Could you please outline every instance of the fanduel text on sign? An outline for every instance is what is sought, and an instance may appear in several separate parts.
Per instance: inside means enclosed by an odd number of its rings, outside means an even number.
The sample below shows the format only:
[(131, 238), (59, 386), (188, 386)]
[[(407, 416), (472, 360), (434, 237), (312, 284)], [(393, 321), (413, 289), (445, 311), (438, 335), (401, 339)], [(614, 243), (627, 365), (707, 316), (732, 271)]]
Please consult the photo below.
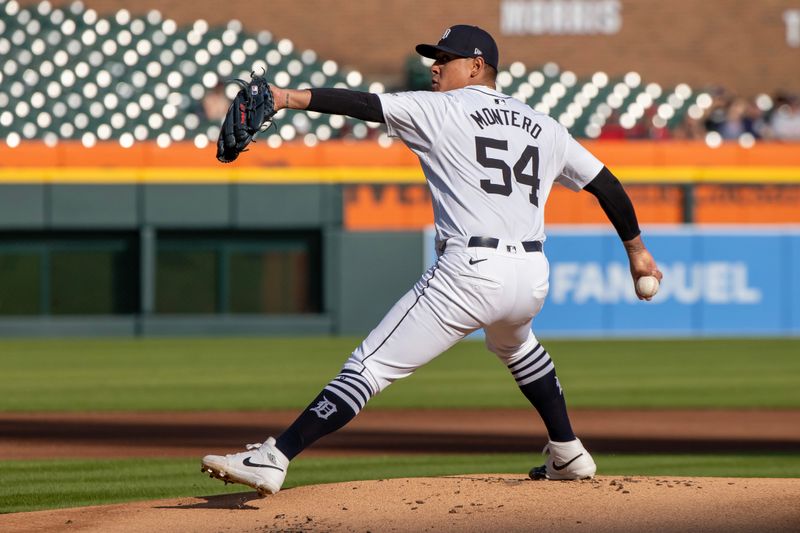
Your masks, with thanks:
[[(760, 288), (750, 286), (747, 264), (742, 262), (718, 262), (686, 264), (681, 262), (659, 265), (665, 278), (653, 303), (660, 304), (673, 300), (682, 304), (694, 304), (700, 302), (711, 304), (733, 304), (755, 305), (762, 301), (762, 292)], [(597, 262), (580, 263), (570, 262), (559, 262), (551, 267), (550, 288), (550, 298), (553, 303), (563, 304), (569, 302), (577, 304), (592, 302), (608, 304), (631, 303), (639, 302), (635, 294), (627, 264), (617, 263), (602, 264)]]
[[(636, 298), (624, 248), (612, 229), (578, 226), (553, 225), (548, 230), (544, 250), (550, 264), (550, 288), (543, 310), (535, 319), (533, 329), (540, 337), (713, 336), (751, 335), (800, 335), (800, 229), (794, 226), (767, 228), (708, 228), (688, 226), (656, 226), (643, 228), (644, 239), (664, 275), (659, 291), (649, 303)], [(428, 265), (435, 261), (433, 233), (429, 233), (426, 241)]]

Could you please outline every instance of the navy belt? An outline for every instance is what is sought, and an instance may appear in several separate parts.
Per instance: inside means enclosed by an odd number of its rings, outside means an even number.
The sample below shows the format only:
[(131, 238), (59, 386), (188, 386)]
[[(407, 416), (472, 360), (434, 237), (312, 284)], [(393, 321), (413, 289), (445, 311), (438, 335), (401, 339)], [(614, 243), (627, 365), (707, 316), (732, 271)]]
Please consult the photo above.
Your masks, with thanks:
[[(479, 247), (497, 249), (500, 242), (498, 238), (472, 236), (469, 240), (467, 246), (470, 247)], [(521, 244), (526, 252), (542, 252), (543, 248), (543, 243), (540, 241), (523, 241)]]

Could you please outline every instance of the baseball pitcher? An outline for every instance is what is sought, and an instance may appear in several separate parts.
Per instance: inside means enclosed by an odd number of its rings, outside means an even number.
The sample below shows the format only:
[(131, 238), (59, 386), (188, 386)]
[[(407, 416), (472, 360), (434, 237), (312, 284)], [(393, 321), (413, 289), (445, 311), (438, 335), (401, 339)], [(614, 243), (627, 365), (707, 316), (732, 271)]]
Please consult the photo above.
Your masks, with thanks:
[(634, 209), (619, 180), (556, 121), (495, 89), (499, 53), (492, 35), (475, 26), (458, 25), (448, 28), (436, 45), (418, 44), (417, 53), (435, 60), (431, 68), (433, 91), (374, 94), (338, 89), (287, 90), (271, 86), (256, 77), (233, 102), (218, 144), (218, 158), (225, 162), (234, 160), (263, 122), (281, 108), (304, 109), (385, 123), (390, 135), (400, 138), (418, 157), (432, 196), (439, 259), (396, 304), (349, 357), (340, 371), (283, 434), (235, 454), (203, 457), (202, 470), (221, 480), (249, 485), (263, 495), (279, 492), (291, 460), (319, 438), (343, 427), (363, 409), (369, 400), (395, 381), (408, 376), (475, 330), (484, 328), (487, 347), (506, 365), (524, 395), (537, 410), (547, 428), (546, 463), (531, 470), (532, 479), (583, 479), (595, 476), (595, 462), (573, 431), (551, 357), (532, 332), (532, 320), (541, 309), (548, 292), (549, 263), (544, 252), (544, 212), (554, 182), (595, 195), (622, 240), (629, 258), (633, 283), (644, 276), (662, 276), (642, 241)]

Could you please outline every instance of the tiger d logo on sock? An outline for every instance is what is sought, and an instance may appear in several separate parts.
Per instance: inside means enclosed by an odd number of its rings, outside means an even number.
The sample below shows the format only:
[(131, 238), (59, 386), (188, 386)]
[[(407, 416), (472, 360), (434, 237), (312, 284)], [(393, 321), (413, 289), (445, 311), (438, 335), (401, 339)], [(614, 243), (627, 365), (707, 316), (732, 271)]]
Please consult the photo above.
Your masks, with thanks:
[(313, 407), (310, 410), (316, 413), (319, 418), (326, 420), (333, 414), (338, 411), (336, 405), (328, 400), (323, 396), (321, 400)]

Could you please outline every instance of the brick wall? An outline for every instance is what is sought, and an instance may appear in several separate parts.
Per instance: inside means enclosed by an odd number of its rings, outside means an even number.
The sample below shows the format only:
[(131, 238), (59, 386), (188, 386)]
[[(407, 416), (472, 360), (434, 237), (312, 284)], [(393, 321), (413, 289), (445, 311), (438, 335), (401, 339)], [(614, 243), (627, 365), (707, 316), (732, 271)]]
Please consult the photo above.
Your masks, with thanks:
[[(135, 4), (121, 0), (84, 0), (85, 5), (107, 15), (122, 6), (139, 15), (154, 7), (181, 24), (202, 17), (215, 26), (231, 18), (238, 18), (250, 32), (268, 28), (277, 37), (289, 37), (299, 49), (310, 48), (351, 68), (356, 68), (377, 79), (392, 81), (401, 79), (405, 59), (417, 42), (435, 42), (448, 25), (458, 23), (479, 24), (496, 36), (501, 52), (501, 65), (518, 59), (531, 67), (552, 60), (582, 76), (601, 69), (615, 76), (635, 69), (647, 80), (669, 85), (686, 82), (695, 87), (720, 84), (746, 95), (783, 88), (800, 91), (800, 49), (788, 46), (783, 13), (788, 9), (800, 9), (800, 0), (622, 0), (622, 29), (615, 35), (559, 36), (500, 36), (500, 0), (360, 0), (271, 0), (267, 2), (248, 0), (138, 0)], [(36, 4), (30, 0), (21, 0), (23, 5)], [(60, 0), (53, 0), (54, 5), (65, 4)]]

